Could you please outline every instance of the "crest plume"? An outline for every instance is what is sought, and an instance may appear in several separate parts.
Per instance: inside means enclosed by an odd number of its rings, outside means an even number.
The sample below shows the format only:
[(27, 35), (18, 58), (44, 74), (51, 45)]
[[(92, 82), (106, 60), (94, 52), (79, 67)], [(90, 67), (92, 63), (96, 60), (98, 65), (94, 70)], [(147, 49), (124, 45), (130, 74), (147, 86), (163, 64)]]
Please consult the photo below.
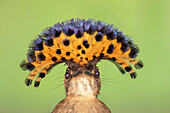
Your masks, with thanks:
[[(138, 53), (139, 53), (139, 49), (137, 45), (133, 43), (133, 41), (130, 37), (125, 35), (122, 31), (110, 24), (107, 24), (104, 22), (91, 19), (86, 20), (82, 19), (73, 19), (60, 23), (58, 23), (51, 27), (46, 28), (36, 39), (31, 42), (27, 55), (27, 60), (22, 62), (20, 65), (23, 70), (27, 70), (31, 71), (27, 77), (25, 81), (26, 85), (30, 85), (35, 77), (37, 77), (33, 86), (38, 87), (42, 78), (44, 78), (48, 71), (57, 64), (65, 62), (69, 67), (76, 70), (79, 67), (86, 67), (95, 66), (99, 60), (103, 59), (107, 59), (115, 64), (123, 75), (126, 72), (130, 73), (132, 78), (136, 78), (136, 73), (132, 67), (131, 68), (132, 64), (137, 70), (143, 67), (143, 62), (136, 58)], [(74, 63), (76, 65), (70, 65)]]

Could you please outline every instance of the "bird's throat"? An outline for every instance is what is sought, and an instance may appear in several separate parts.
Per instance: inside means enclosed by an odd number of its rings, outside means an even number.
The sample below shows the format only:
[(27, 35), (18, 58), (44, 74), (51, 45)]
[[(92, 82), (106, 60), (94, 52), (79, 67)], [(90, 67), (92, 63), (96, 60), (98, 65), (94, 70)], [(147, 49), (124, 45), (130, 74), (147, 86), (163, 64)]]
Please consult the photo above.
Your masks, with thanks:
[(98, 84), (96, 80), (94, 78), (86, 76), (79, 76), (81, 77), (76, 77), (74, 78), (69, 82), (69, 86), (68, 86), (66, 91), (67, 95), (67, 97), (71, 96), (73, 98), (83, 100), (96, 98), (98, 94), (99, 90)]

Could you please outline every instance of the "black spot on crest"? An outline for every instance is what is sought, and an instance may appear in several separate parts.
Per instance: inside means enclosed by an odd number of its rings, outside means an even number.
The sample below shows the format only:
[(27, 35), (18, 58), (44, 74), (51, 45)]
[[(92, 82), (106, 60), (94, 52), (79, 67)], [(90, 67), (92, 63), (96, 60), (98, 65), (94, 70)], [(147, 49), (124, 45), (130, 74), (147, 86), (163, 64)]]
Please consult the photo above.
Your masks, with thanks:
[(86, 47), (84, 48), (89, 48), (90, 45), (88, 44), (83, 45)]
[(70, 36), (74, 34), (74, 29), (73, 25), (66, 23), (68, 24), (62, 23), (62, 28), (64, 33), (68, 36)]
[(114, 49), (114, 45), (112, 44), (110, 44), (107, 51), (108, 54), (112, 54)]
[(56, 54), (61, 54), (61, 50), (59, 49), (57, 49), (56, 52)]
[(88, 40), (83, 40), (83, 45), (86, 47), (84, 48), (88, 48), (89, 47)]
[(39, 81), (35, 81), (34, 83), (34, 87), (39, 87), (40, 83)]
[(62, 61), (66, 61), (66, 58), (64, 57), (61, 58)]
[(57, 58), (56, 57), (52, 57), (51, 59), (53, 62), (57, 61)]
[(135, 72), (134, 72), (130, 74), (131, 78), (134, 79), (137, 77), (137, 73)]
[(79, 27), (80, 28), (76, 28), (75, 31), (74, 29), (75, 35), (77, 38), (81, 38), (84, 34), (83, 28)]
[(59, 37), (61, 33), (61, 25), (60, 24), (56, 24), (53, 26), (53, 30), (54, 34), (53, 33), (54, 37)]
[(120, 50), (121, 48), (121, 51), (125, 52), (129, 50), (129, 44), (127, 43), (120, 43), (122, 44)]
[(67, 35), (70, 36), (74, 34), (74, 30), (69, 28), (67, 32), (68, 32)]
[(144, 65), (142, 61), (141, 60), (139, 61), (135, 64), (135, 68), (138, 69), (144, 68), (143, 67)]
[(28, 64), (27, 62), (26, 67), (29, 71), (32, 71), (35, 67), (33, 64), (29, 63)]
[(100, 57), (104, 57), (104, 54), (102, 53), (100, 53)]
[(29, 62), (35, 62), (36, 60), (35, 51), (33, 49), (29, 49), (27, 54), (27, 58)]
[(138, 51), (139, 53), (139, 49), (137, 45), (133, 46), (135, 47), (131, 47), (131, 52), (130, 50), (129, 57), (132, 58), (136, 58), (137, 56)]
[(70, 54), (70, 52), (66, 52), (66, 55), (69, 56)]
[(78, 45), (77, 48), (79, 50), (82, 48), (81, 45)]
[(47, 37), (49, 38), (45, 39), (45, 44), (46, 46), (50, 46), (50, 47), (54, 45), (53, 43), (53, 39), (51, 37)]
[(27, 64), (25, 60), (23, 60), (20, 64), (20, 68), (24, 70), (25, 72), (27, 69), (26, 64), (27, 66)]
[(81, 54), (85, 54), (85, 50), (80, 51), (83, 53)]
[(40, 78), (44, 78), (45, 77), (45, 73), (40, 73), (39, 76)]
[(79, 57), (80, 55), (78, 52), (77, 56)]
[(95, 37), (96, 41), (99, 42), (102, 40), (104, 35), (100, 32), (98, 32)]
[(70, 42), (69, 39), (64, 39), (63, 42), (64, 45), (67, 46), (71, 43)]
[(88, 42), (88, 40), (83, 40), (83, 45), (87, 44)]
[(128, 66), (124, 68), (126, 69), (125, 70), (126, 72), (130, 72), (132, 69), (132, 67)]
[(91, 35), (93, 35), (96, 30), (97, 30), (97, 26), (95, 22), (94, 22), (89, 19), (90, 20), (85, 21), (84, 26), (84, 28), (86, 32), (87, 33)]
[(116, 61), (116, 58), (114, 57), (111, 58), (112, 61)]
[(112, 31), (106, 34), (108, 40), (112, 40), (116, 38), (117, 36), (117, 35), (116, 31)]
[(25, 80), (25, 84), (28, 86), (32, 84), (32, 80), (27, 78)]
[(41, 35), (39, 35), (37, 36), (39, 37), (34, 40), (33, 41), (31, 44), (31, 48), (34, 50), (40, 51), (44, 49), (43, 44), (43, 40), (44, 40)]
[(43, 53), (39, 53), (37, 56), (39, 61), (44, 61), (46, 58)]

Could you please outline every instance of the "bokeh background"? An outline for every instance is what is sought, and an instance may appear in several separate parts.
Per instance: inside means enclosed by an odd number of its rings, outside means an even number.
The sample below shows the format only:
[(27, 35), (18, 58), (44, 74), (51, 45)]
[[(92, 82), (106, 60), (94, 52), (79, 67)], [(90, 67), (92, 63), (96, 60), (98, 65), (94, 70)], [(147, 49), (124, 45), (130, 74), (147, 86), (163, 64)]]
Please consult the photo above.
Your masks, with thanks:
[(25, 59), (29, 43), (45, 28), (59, 22), (73, 18), (82, 18), (86, 19), (91, 18), (102, 20), (108, 23), (113, 24), (132, 37), (134, 41), (139, 45), (141, 51), (138, 57), (144, 61), (144, 68), (140, 70), (137, 70), (138, 75), (137, 79), (133, 80), (130, 77), (128, 73), (124, 75), (121, 74), (114, 64), (108, 61), (103, 61), (98, 64), (102, 78), (102, 82), (101, 95), (98, 97), (110, 108), (113, 113), (169, 113), (170, 111), (170, 47), (170, 0), (0, 0), (0, 80), (0, 113), (50, 113), (59, 101), (60, 102), (65, 96), (65, 92), (63, 83), (66, 66), (63, 63), (57, 66), (43, 79), (39, 88), (34, 88), (33, 85), (27, 87), (24, 83), (25, 78), (29, 72), (25, 72), (20, 69), (19, 65), (22, 60)]

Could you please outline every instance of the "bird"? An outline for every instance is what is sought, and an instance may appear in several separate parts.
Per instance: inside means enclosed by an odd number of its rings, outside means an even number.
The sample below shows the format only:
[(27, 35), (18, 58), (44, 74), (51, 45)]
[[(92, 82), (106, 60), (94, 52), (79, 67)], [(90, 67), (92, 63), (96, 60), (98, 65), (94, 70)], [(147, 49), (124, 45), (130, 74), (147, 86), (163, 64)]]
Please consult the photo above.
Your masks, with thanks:
[(140, 52), (138, 45), (134, 43), (131, 37), (125, 34), (112, 24), (108, 24), (102, 21), (93, 19), (83, 19), (75, 18), (55, 24), (43, 30), (29, 45), (27, 55), (27, 60), (23, 60), (20, 64), (20, 66), (24, 71), (26, 70), (30, 71), (29, 75), (25, 78), (25, 85), (30, 86), (35, 78), (34, 87), (40, 87), (40, 82), (49, 72), (53, 67), (63, 62), (67, 67), (65, 74), (64, 86), (65, 86), (66, 97), (60, 102), (56, 106), (51, 113), (111, 113), (110, 109), (101, 101), (97, 98), (100, 93), (101, 85), (100, 74), (99, 67), (97, 67), (97, 63), (102, 60), (107, 60), (113, 62), (122, 74), (129, 73), (131, 78), (134, 79), (138, 76), (134, 68), (140, 69), (144, 66), (143, 61), (137, 58), (138, 53)]

